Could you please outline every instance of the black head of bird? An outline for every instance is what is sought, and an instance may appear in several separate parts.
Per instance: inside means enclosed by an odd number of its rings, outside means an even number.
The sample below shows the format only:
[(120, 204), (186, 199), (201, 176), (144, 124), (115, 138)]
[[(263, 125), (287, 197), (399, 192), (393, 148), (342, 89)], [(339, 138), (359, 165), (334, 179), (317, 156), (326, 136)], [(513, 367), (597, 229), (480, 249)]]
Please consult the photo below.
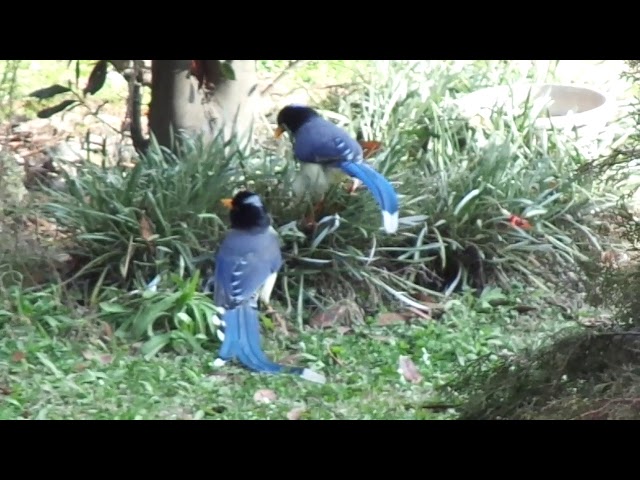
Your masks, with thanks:
[(230, 220), (231, 228), (243, 230), (258, 228), (268, 228), (271, 223), (268, 213), (259, 195), (250, 191), (244, 190), (239, 192), (232, 198), (221, 199), (221, 203), (230, 210)]
[(277, 127), (275, 133), (276, 138), (278, 138), (286, 131), (288, 131), (295, 135), (295, 134), (299, 128), (312, 118), (320, 116), (318, 112), (312, 108), (300, 105), (288, 105), (280, 110), (277, 117)]

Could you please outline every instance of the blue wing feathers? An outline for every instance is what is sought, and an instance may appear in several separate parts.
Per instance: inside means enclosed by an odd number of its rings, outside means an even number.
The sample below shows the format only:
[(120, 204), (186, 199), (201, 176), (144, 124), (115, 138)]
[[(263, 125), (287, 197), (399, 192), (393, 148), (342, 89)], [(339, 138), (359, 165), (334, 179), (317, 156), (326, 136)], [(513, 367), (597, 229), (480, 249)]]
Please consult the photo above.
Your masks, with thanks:
[(230, 308), (250, 299), (257, 294), (257, 291), (270, 275), (281, 267), (282, 260), (278, 238), (269, 232), (253, 235), (236, 231), (231, 231), (222, 243), (216, 256), (215, 279), (216, 292), (215, 303), (225, 308)]
[(362, 160), (363, 153), (360, 144), (341, 128), (329, 121), (321, 118), (317, 118), (302, 126), (296, 135), (294, 146), (294, 154), (300, 161), (316, 163), (329, 164), (343, 160), (356, 161)]

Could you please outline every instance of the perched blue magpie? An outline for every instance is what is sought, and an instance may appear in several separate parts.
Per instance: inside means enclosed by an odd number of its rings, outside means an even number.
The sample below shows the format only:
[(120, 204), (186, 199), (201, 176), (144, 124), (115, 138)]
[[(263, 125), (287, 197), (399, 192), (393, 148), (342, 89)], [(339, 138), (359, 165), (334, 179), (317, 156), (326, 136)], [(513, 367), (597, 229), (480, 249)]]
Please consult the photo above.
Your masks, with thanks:
[(231, 199), (222, 200), (223, 205), (230, 209), (230, 228), (222, 242), (215, 257), (215, 265), (214, 272), (204, 289), (208, 291), (213, 290), (214, 305), (225, 310), (220, 325), (222, 331), (219, 335), (222, 343), (216, 365), (235, 359), (251, 370), (267, 373), (290, 373), (299, 375), (307, 380), (324, 383), (324, 376), (309, 369), (298, 367), (289, 367), (275, 363), (268, 359), (262, 349), (258, 311), (258, 299), (268, 305), (269, 301), (279, 270), (283, 264), (278, 235), (271, 225), (271, 220), (259, 195), (249, 191), (240, 191)]
[(329, 183), (338, 178), (337, 174), (342, 173), (361, 181), (370, 191), (381, 209), (384, 229), (389, 233), (394, 233), (398, 227), (398, 198), (393, 186), (378, 172), (364, 161), (362, 148), (358, 141), (337, 125), (325, 119), (315, 110), (306, 106), (290, 105), (280, 110), (277, 117), (277, 128), (274, 135), (278, 138), (287, 130), (292, 138), (294, 155), (301, 163), (301, 174), (294, 183), (294, 189), (301, 193), (307, 188), (299, 182), (301, 176), (305, 176), (310, 180), (312, 192), (324, 195), (329, 187)]

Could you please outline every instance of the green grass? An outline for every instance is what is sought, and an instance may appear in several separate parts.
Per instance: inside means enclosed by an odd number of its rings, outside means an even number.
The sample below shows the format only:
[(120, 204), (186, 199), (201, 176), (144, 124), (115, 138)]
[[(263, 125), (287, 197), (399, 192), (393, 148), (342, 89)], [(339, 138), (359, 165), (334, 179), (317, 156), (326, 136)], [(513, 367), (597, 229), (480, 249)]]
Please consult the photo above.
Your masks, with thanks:
[[(148, 359), (140, 353), (140, 345), (121, 342), (90, 317), (64, 320), (64, 307), (52, 308), (56, 297), (53, 293), (48, 301), (40, 293), (39, 306), (50, 305), (51, 315), (57, 315), (56, 328), (47, 323), (45, 308), (32, 309), (23, 316), (0, 315), (0, 419), (285, 419), (294, 408), (304, 408), (303, 419), (452, 419), (456, 414), (455, 405), (464, 400), (464, 392), (448, 390), (447, 385), (467, 366), (480, 363), (487, 369), (505, 355), (513, 355), (522, 349), (542, 341), (568, 325), (557, 308), (546, 304), (539, 292), (521, 289), (519, 294), (507, 296), (490, 289), (479, 299), (469, 295), (457, 296), (447, 304), (443, 316), (437, 320), (380, 327), (373, 318), (343, 334), (334, 329), (310, 330), (287, 337), (271, 333), (265, 333), (265, 349), (272, 358), (296, 357), (291, 363), (311, 363), (328, 377), (326, 385), (316, 385), (292, 376), (272, 376), (255, 374), (229, 364), (220, 369), (210, 366), (219, 344), (212, 344), (204, 353), (184, 355), (165, 353)], [(398, 371), (400, 355), (412, 359), (424, 379), (414, 384), (403, 379)], [(269, 404), (257, 403), (253, 396), (262, 389), (272, 390), (278, 398)], [(523, 300), (535, 310), (526, 314), (516, 313)]]
[[(350, 83), (358, 88), (337, 88), (317, 105), (330, 108), (338, 122), (386, 145), (371, 161), (398, 185), (403, 205), (401, 217), (419, 218), (392, 237), (378, 234), (379, 212), (367, 193), (351, 197), (337, 189), (328, 195), (342, 215), (341, 229), (326, 236), (305, 235), (291, 224), (303, 215), (304, 202), (292, 206), (289, 190), (294, 166), (288, 151), (227, 155), (219, 145), (203, 149), (195, 141), (180, 158), (154, 150), (134, 168), (86, 165), (78, 175), (67, 179), (68, 191), (49, 192), (36, 210), (70, 230), (74, 243), (63, 248), (77, 262), (74, 279), (30, 289), (7, 286), (8, 277), (0, 277), (0, 418), (101, 419), (170, 418), (247, 419), (285, 418), (293, 408), (305, 407), (304, 419), (451, 419), (470, 392), (455, 382), (469, 371), (488, 372), (527, 349), (543, 346), (559, 331), (575, 325), (551, 299), (561, 295), (537, 286), (559, 278), (551, 266), (565, 273), (599, 246), (593, 209), (610, 204), (610, 191), (598, 191), (587, 176), (570, 177), (584, 159), (566, 138), (556, 134), (543, 146), (531, 128), (535, 114), (529, 110), (514, 118), (497, 113), (489, 124), (474, 125), (459, 118), (448, 100), (479, 87), (514, 81), (524, 70), (514, 64), (501, 62), (343, 62), (308, 62), (293, 71), (286, 81), (301, 88)], [(276, 309), (286, 309), (292, 337), (284, 337), (265, 324), (265, 349), (272, 358), (313, 368), (328, 377), (326, 386), (313, 385), (295, 377), (256, 375), (231, 365), (219, 370), (210, 366), (220, 345), (207, 320), (211, 303), (198, 292), (203, 257), (209, 259), (228, 221), (217, 200), (247, 183), (264, 197), (282, 236), (286, 263), (274, 294)], [(349, 295), (363, 301), (371, 316), (349, 329), (313, 330), (306, 326), (311, 316)], [(16, 71), (17, 97), (75, 76), (65, 61), (50, 62), (34, 76), (35, 64), (22, 60)], [(391, 326), (379, 326), (379, 313), (403, 311), (399, 293), (423, 301), (425, 293), (444, 308), (442, 315)], [(397, 371), (402, 356), (413, 360), (423, 380), (411, 384)], [(142, 286), (157, 274), (163, 275), (158, 294), (134, 296), (127, 291)], [(528, 232), (510, 228), (506, 220), (510, 212), (531, 218), (534, 228)], [(119, 100), (115, 83), (108, 82), (92, 101)], [(277, 76), (287, 61), (260, 62), (259, 70)], [(254, 395), (265, 388), (278, 396), (271, 404), (256, 403)], [(487, 287), (479, 297), (464, 290), (469, 285), (500, 285), (505, 290)], [(41, 107), (29, 102), (19, 104), (31, 115)], [(86, 80), (92, 65), (88, 61), (80, 75)], [(528, 288), (515, 282), (531, 277)]]

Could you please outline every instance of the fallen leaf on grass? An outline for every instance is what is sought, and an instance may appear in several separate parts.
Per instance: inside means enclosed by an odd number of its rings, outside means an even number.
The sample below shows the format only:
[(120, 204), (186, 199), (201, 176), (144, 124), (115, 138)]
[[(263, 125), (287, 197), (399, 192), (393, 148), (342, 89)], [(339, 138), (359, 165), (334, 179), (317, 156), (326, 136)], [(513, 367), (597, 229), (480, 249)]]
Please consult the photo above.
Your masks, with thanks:
[(101, 355), (87, 350), (82, 352), (82, 356), (87, 360), (93, 360), (97, 361), (102, 364), (105, 365), (109, 364), (113, 362), (113, 356), (109, 354), (103, 354)]
[(267, 389), (262, 389), (257, 391), (254, 395), (254, 401), (267, 404), (276, 401), (277, 397), (274, 391)]
[(17, 352), (14, 352), (11, 358), (12, 358), (12, 361), (17, 362), (19, 362), (25, 359), (26, 357), (25, 353), (20, 351), (15, 351)]
[(106, 355), (100, 355), (99, 358), (100, 363), (105, 364), (111, 364), (113, 361), (113, 356), (108, 354), (104, 354)]
[(112, 339), (113, 337), (113, 329), (108, 323), (104, 322), (102, 324), (102, 335), (108, 339)]
[(378, 315), (377, 324), (380, 326), (387, 326), (392, 325), (403, 324), (406, 322), (406, 318), (402, 314), (390, 312), (386, 313), (382, 313)]
[(95, 354), (92, 352), (87, 350), (82, 352), (82, 356), (87, 360), (91, 360), (95, 358)]
[(418, 292), (415, 294), (415, 298), (421, 302), (427, 304), (438, 304), (439, 302), (432, 296), (422, 292)]
[(424, 321), (432, 321), (433, 319), (430, 314), (413, 307), (407, 307), (407, 310), (415, 315), (415, 316)]
[(418, 383), (424, 379), (413, 362), (408, 356), (399, 356), (399, 367), (398, 372), (403, 375), (406, 380), (412, 383)]
[(228, 382), (232, 383), (237, 381), (239, 375), (236, 375), (227, 371), (224, 372), (220, 371), (214, 371), (205, 377), (213, 382)]
[(306, 357), (302, 354), (298, 353), (294, 353), (286, 356), (281, 359), (281, 363), (286, 364), (295, 364), (299, 362), (300, 360), (305, 358)]
[(315, 328), (329, 328), (338, 325), (350, 325), (363, 323), (364, 313), (361, 307), (351, 300), (346, 299), (338, 302), (321, 312), (313, 316), (308, 324)]
[(3, 395), (7, 396), (11, 395), (12, 391), (12, 390), (9, 386), (1, 385), (0, 386), (0, 394)]
[(302, 414), (307, 410), (303, 407), (297, 407), (290, 410), (287, 414), (287, 419), (292, 420), (297, 420), (301, 419)]
[(339, 334), (344, 335), (352, 331), (353, 330), (349, 327), (345, 326), (338, 326), (336, 330)]
[(84, 371), (88, 366), (88, 364), (84, 362), (81, 362), (74, 365), (73, 370), (78, 373)]

